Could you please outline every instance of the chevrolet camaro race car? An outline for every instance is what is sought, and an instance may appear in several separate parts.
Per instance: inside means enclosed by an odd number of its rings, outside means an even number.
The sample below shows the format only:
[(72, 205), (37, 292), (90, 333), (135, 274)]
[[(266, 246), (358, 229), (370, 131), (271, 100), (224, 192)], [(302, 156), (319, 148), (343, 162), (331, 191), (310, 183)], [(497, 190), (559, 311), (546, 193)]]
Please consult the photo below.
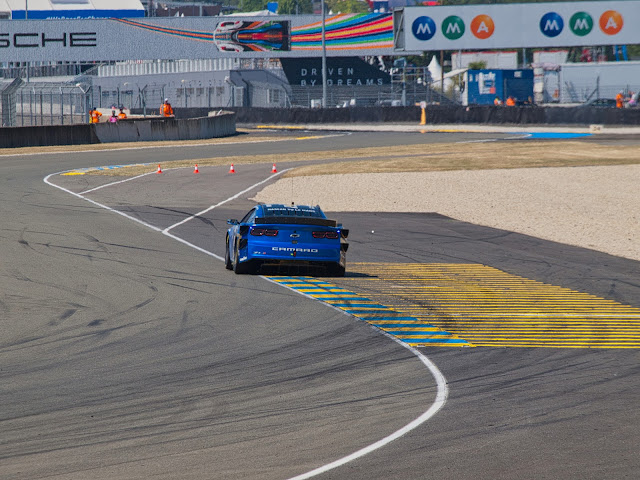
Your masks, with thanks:
[(226, 221), (230, 225), (226, 237), (225, 260), (226, 268), (238, 274), (257, 273), (262, 266), (323, 267), (329, 276), (344, 276), (345, 272), (348, 230), (326, 217), (318, 205), (314, 207), (301, 205), (287, 206), (280, 204), (259, 204), (250, 210), (242, 220), (230, 219)]

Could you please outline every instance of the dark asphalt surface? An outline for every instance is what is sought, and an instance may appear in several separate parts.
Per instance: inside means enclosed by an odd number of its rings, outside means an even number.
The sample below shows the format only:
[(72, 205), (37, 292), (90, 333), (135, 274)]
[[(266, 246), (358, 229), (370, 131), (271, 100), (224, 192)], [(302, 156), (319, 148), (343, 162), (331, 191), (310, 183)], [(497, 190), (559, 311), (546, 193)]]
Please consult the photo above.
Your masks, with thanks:
[[(436, 396), (435, 380), (415, 355), (358, 321), (258, 277), (233, 275), (220, 261), (139, 224), (45, 184), (42, 180), (49, 173), (78, 167), (263, 153), (265, 145), (189, 147), (0, 158), (1, 277), (0, 404), (0, 478), (190, 478), (290, 478), (345, 456), (398, 430), (428, 409)], [(640, 398), (640, 356), (638, 350), (507, 349), (423, 349), (449, 381), (449, 401), (431, 420), (385, 447), (317, 478), (356, 479), (634, 478), (639, 470), (640, 416), (636, 407)], [(365, 214), (333, 212), (351, 231), (349, 261), (478, 262), (512, 273), (640, 306), (640, 262), (469, 224), (432, 214)], [(269, 176), (269, 165), (250, 165), (231, 176), (222, 167), (211, 167), (196, 177), (187, 169), (171, 171), (96, 191), (86, 196), (162, 229), (168, 227)], [(331, 138), (268, 144), (269, 153), (381, 145), (476, 139), (478, 135), (361, 133)], [(170, 231), (175, 235), (222, 257), (226, 218), (240, 218), (252, 204), (247, 194)], [(55, 177), (52, 181), (77, 192), (105, 183), (103, 177)]]

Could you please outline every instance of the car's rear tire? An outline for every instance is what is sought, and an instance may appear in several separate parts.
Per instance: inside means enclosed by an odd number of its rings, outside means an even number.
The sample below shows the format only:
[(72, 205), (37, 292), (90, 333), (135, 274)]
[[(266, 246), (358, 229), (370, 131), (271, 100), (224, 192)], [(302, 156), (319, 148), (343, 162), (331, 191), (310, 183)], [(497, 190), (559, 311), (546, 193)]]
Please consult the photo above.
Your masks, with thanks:
[(246, 274), (251, 273), (251, 267), (249, 263), (250, 262), (240, 263), (239, 258), (239, 250), (236, 242), (234, 249), (234, 254), (233, 269), (236, 274)]
[(231, 270), (233, 270), (233, 265), (230, 259), (229, 246), (229, 239), (227, 235), (225, 254), (225, 265), (226, 269)]
[(327, 269), (327, 274), (332, 277), (344, 277), (346, 272), (346, 270), (345, 266), (338, 264), (334, 264), (336, 265), (333, 265)]

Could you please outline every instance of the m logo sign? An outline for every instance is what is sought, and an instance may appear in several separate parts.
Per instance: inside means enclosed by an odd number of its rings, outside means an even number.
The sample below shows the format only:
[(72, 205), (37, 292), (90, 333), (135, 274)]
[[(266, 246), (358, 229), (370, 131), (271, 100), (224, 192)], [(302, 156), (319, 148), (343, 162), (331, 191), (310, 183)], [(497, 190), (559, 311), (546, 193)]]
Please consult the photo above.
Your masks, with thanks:
[(570, 28), (573, 33), (578, 36), (585, 36), (589, 34), (592, 30), (593, 26), (593, 19), (588, 13), (584, 12), (577, 12), (571, 17), (570, 22)]
[(436, 31), (436, 27), (435, 23), (432, 18), (426, 16), (422, 16), (415, 19), (412, 25), (412, 32), (415, 37), (419, 40), (426, 41), (430, 40), (435, 35)]
[(443, 34), (447, 39), (452, 40), (456, 40), (460, 38), (464, 35), (465, 31), (465, 26), (464, 22), (460, 17), (456, 16), (448, 16), (442, 23), (442, 30)]
[(561, 16), (554, 12), (549, 12), (542, 16), (540, 23), (540, 29), (543, 34), (548, 37), (552, 38), (558, 36), (562, 32), (564, 25), (563, 20)]

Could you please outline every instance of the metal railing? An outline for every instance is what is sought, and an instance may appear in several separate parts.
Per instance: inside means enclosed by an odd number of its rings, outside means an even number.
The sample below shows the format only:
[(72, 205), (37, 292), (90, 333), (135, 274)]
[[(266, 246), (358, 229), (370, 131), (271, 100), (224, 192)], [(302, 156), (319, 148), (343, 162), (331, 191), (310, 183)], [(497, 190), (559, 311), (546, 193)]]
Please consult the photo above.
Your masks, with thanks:
[[(376, 86), (332, 86), (327, 88), (327, 107), (366, 106), (411, 106), (423, 101), (430, 103), (456, 104), (458, 103), (425, 84), (413, 83), (387, 84)], [(322, 98), (322, 86), (304, 87), (292, 87), (291, 106), (298, 107), (320, 107)]]
[(1, 93), (3, 111), (8, 108), (9, 112), (2, 111), (3, 126), (61, 125), (88, 122), (91, 96), (89, 87), (81, 84), (75, 85), (67, 83), (52, 83), (22, 82), (16, 88), (4, 89)]
[(0, 78), (19, 78), (33, 80), (37, 81), (44, 77), (68, 76), (73, 77), (83, 74), (97, 66), (96, 62), (7, 62), (9, 63), (0, 62)]

